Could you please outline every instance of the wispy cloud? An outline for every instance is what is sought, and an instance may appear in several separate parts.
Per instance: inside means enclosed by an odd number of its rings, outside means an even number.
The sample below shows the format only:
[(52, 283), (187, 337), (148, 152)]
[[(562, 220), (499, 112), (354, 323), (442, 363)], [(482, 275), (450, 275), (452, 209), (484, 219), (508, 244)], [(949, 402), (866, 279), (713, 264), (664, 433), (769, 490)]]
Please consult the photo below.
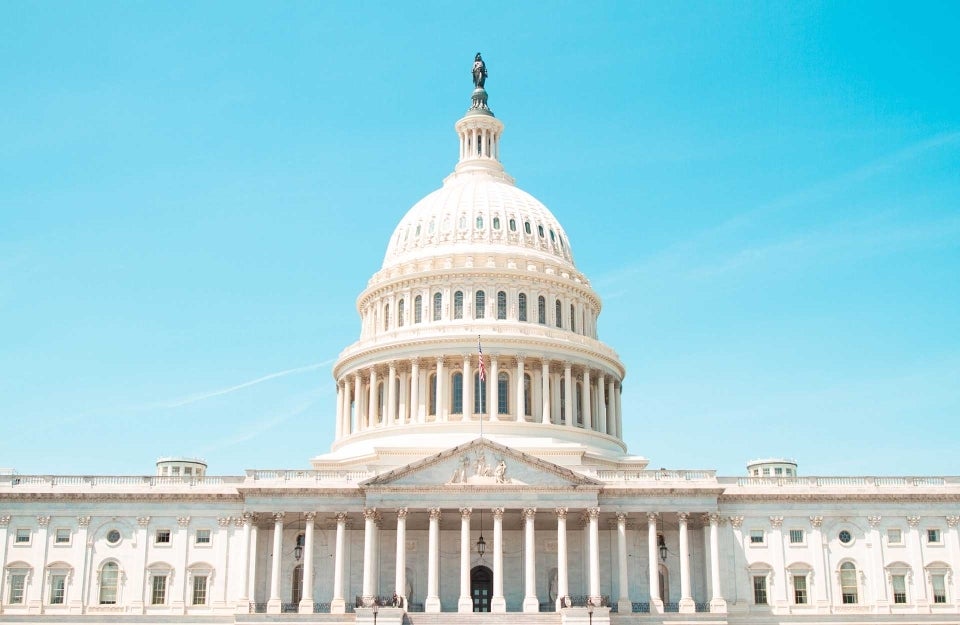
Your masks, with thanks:
[(315, 370), (331, 365), (336, 359), (329, 359), (321, 362), (268, 374), (242, 383), (227, 387), (195, 394), (182, 398), (161, 402), (151, 405), (154, 408), (176, 408), (192, 404), (212, 398), (225, 395), (279, 378)]

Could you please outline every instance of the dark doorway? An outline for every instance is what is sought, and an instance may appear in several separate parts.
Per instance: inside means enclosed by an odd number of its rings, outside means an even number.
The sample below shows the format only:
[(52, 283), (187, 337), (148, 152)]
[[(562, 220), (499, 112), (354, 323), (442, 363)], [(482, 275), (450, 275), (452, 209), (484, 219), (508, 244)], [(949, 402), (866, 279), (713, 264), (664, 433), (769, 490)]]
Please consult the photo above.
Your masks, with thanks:
[(473, 612), (490, 612), (490, 601), (492, 594), (492, 572), (487, 566), (477, 566), (472, 569), (470, 578), (471, 588), (471, 595), (473, 603)]

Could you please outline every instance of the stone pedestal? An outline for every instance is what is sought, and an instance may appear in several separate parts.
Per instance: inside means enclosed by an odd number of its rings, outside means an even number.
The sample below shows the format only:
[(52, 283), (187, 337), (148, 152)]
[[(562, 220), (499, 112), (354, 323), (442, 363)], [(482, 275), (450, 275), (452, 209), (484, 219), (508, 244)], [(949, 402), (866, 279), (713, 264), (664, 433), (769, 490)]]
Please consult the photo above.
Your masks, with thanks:
[(580, 607), (571, 607), (560, 610), (562, 625), (610, 625), (610, 609), (607, 607), (596, 607), (592, 608)]

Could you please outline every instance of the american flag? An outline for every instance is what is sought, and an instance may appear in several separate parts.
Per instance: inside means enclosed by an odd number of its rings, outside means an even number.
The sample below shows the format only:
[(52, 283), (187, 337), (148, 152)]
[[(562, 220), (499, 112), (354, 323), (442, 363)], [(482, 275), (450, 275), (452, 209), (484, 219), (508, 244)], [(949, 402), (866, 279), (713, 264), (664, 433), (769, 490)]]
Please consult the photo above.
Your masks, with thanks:
[(479, 378), (480, 382), (485, 382), (485, 368), (483, 356), (482, 351), (482, 347), (480, 343), (480, 338), (478, 335), (478, 342), (479, 364)]

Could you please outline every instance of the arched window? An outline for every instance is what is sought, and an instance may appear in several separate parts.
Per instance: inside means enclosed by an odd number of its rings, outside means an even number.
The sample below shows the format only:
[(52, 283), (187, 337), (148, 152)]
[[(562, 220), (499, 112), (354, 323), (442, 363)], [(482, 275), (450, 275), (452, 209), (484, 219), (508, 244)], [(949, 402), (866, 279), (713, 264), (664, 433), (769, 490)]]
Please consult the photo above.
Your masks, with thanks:
[(436, 374), (431, 374), (429, 378), (428, 411), (428, 415), (437, 415), (437, 381)]
[(103, 605), (111, 605), (117, 603), (119, 568), (116, 562), (108, 562), (101, 567), (100, 576), (99, 603)]
[(403, 327), (404, 323), (405, 309), (405, 300), (401, 298), (398, 303), (398, 307), (397, 316), (398, 327)]
[(518, 296), (518, 317), (519, 321), (527, 321), (527, 297), (525, 293), (520, 293)]
[(499, 217), (494, 217), (492, 222), (493, 224), (493, 228), (496, 230), (500, 230), (500, 221)]
[(530, 374), (524, 374), (524, 414), (527, 416), (532, 416), (533, 412), (532, 403), (532, 390), (531, 392), (532, 382)]
[(454, 319), (463, 319), (463, 291), (456, 291), (454, 294)]
[(482, 229), (483, 227), (484, 222), (482, 214), (476, 217), (476, 228), (478, 229)]
[(383, 382), (379, 382), (377, 388), (377, 412), (374, 416), (377, 424), (386, 418), (384, 395), (385, 395)]
[(475, 319), (483, 319), (485, 316), (485, 291), (479, 290), (475, 292), (474, 313)]
[(562, 308), (561, 303), (558, 298), (555, 302), (555, 324), (557, 328), (562, 328)]
[(570, 306), (570, 328), (572, 332), (576, 332), (575, 309), (573, 303)]
[(506, 319), (507, 311), (507, 297), (505, 291), (499, 291), (497, 294), (497, 319), (502, 320)]
[(486, 395), (487, 387), (486, 377), (483, 381), (480, 380), (479, 371), (474, 374), (474, 414), (485, 414), (487, 410), (487, 399)]
[(855, 565), (851, 562), (844, 562), (840, 567), (840, 579), (842, 602), (844, 604), (858, 604), (857, 572)]
[(390, 305), (385, 303), (384, 310), (383, 327), (384, 331), (389, 330), (390, 320)]
[(544, 229), (542, 225), (538, 225), (537, 227), (539, 236), (540, 238), (544, 238)]
[(418, 324), (422, 322), (422, 295), (416, 295), (414, 302), (414, 323)]
[(531, 227), (531, 225), (529, 221), (525, 221), (524, 226), (524, 230), (527, 235), (528, 235), (532, 234)]
[(545, 300), (544, 296), (538, 296), (538, 323), (542, 325), (546, 325), (546, 317)]
[(516, 227), (516, 223), (515, 219), (511, 218), (509, 221), (509, 230), (515, 232), (517, 228)]
[(440, 321), (442, 313), (442, 295), (440, 292), (436, 292), (433, 296), (433, 321)]
[(509, 378), (508, 374), (504, 372), (500, 372), (498, 376), (498, 391), (497, 395), (498, 407), (498, 414), (509, 414)]
[(582, 404), (582, 393), (583, 385), (579, 381), (576, 385), (575, 401), (574, 412), (577, 425), (581, 426), (583, 425)]
[(463, 377), (462, 373), (458, 372), (453, 374), (452, 385), (452, 399), (451, 414), (463, 414)]

